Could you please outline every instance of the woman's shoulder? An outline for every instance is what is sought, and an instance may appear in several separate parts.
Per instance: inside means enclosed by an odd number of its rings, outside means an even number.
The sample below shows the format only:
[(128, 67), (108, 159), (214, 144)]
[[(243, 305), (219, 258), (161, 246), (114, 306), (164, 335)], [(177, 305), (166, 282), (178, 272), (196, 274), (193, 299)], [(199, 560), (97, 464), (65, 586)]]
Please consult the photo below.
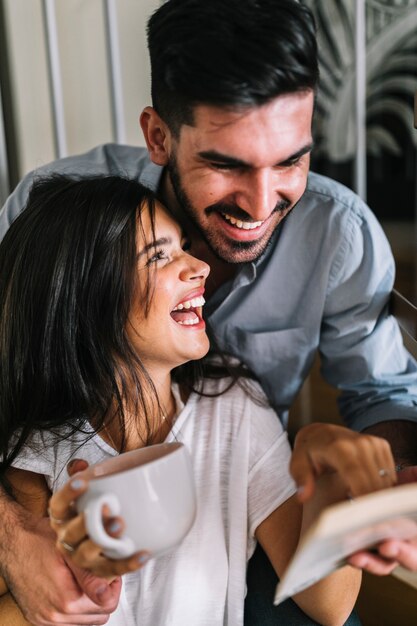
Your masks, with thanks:
[(223, 401), (238, 400), (245, 402), (253, 402), (261, 405), (268, 406), (268, 400), (260, 385), (255, 379), (247, 377), (236, 377), (227, 375), (219, 376), (208, 376), (202, 379), (196, 387), (195, 392), (199, 397), (209, 397), (222, 399)]
[(26, 465), (35, 463), (40, 463), (44, 471), (49, 467), (48, 473), (64, 465), (73, 457), (77, 455), (85, 459), (90, 463), (97, 461), (102, 453), (98, 444), (99, 438), (88, 423), (76, 426), (70, 424), (65, 424), (50, 430), (34, 430), (29, 436), (19, 454), (18, 461)]
[(212, 410), (221, 410), (224, 415), (236, 420), (240, 417), (245, 418), (264, 429), (271, 423), (274, 433), (280, 423), (278, 415), (271, 406), (259, 382), (251, 378), (243, 377), (238, 378), (228, 377), (203, 379), (199, 388), (193, 395), (195, 401)]

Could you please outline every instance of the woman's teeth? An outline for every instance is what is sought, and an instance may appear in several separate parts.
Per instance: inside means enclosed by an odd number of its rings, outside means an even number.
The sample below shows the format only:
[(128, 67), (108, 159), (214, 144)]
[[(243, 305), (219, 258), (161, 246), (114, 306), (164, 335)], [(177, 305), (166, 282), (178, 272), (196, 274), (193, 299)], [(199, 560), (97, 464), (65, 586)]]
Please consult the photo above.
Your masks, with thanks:
[(200, 318), (196, 315), (196, 317), (192, 319), (186, 319), (182, 321), (178, 320), (177, 321), (178, 324), (183, 325), (195, 325), (199, 323), (200, 322)]
[(203, 296), (199, 296), (190, 300), (182, 302), (174, 307), (173, 311), (180, 311), (185, 309), (187, 310), (193, 308), (197, 308), (202, 307), (205, 303)]
[[(185, 325), (190, 326), (199, 324), (202, 318), (201, 316), (201, 307), (206, 303), (202, 295), (180, 303), (171, 311), (171, 315), (175, 322), (181, 325)], [(197, 314), (197, 310), (200, 309), (200, 310)]]
[(262, 225), (263, 221), (252, 222), (248, 222), (240, 220), (237, 219), (227, 214), (223, 213), (222, 214), (223, 218), (233, 225), (240, 229), (251, 230), (256, 228)]

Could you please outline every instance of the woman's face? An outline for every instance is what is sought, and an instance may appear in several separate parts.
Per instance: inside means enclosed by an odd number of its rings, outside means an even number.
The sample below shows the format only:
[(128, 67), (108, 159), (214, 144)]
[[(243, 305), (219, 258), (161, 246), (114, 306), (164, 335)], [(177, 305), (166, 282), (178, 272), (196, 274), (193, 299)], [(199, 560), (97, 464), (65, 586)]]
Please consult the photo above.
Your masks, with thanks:
[[(207, 264), (188, 254), (184, 249), (188, 243), (182, 234), (180, 226), (175, 222), (160, 203), (156, 202), (154, 232), (152, 232), (151, 217), (148, 207), (143, 207), (137, 229), (137, 284), (132, 303), (127, 324), (127, 330), (130, 339), (143, 363), (150, 373), (172, 369), (180, 364), (203, 357), (209, 349), (209, 343), (202, 314), (203, 299), (205, 281), (210, 270)], [(146, 289), (148, 279), (151, 286), (151, 299), (149, 309), (146, 313)]]

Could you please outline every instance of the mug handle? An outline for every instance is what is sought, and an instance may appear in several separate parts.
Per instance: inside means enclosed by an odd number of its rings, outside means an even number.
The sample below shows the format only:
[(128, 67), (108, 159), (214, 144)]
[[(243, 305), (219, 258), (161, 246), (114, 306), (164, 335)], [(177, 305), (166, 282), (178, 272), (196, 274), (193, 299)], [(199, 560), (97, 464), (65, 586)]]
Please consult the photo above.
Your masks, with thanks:
[(113, 559), (117, 559), (129, 557), (137, 551), (132, 540), (126, 536), (118, 538), (114, 538), (108, 535), (103, 525), (102, 512), (102, 508), (105, 504), (109, 508), (112, 516), (116, 516), (120, 514), (120, 503), (116, 495), (112, 493), (107, 493), (96, 496), (89, 501), (84, 511), (85, 521), (87, 533), (93, 541), (102, 547), (105, 555)]

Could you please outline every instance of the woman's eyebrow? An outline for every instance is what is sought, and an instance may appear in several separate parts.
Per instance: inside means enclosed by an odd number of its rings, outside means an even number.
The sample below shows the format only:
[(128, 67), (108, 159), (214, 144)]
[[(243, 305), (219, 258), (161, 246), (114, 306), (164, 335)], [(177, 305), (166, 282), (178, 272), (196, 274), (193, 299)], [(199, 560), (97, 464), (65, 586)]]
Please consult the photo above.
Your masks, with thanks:
[(172, 239), (168, 237), (162, 237), (147, 244), (141, 249), (137, 256), (137, 258), (139, 258), (144, 255), (146, 254), (151, 250), (164, 245), (168, 245), (172, 243)]

